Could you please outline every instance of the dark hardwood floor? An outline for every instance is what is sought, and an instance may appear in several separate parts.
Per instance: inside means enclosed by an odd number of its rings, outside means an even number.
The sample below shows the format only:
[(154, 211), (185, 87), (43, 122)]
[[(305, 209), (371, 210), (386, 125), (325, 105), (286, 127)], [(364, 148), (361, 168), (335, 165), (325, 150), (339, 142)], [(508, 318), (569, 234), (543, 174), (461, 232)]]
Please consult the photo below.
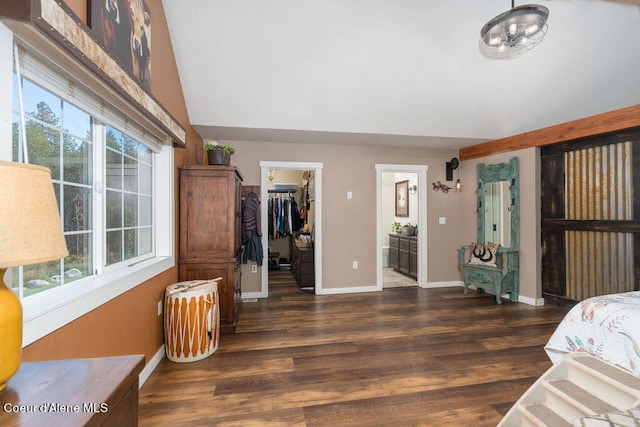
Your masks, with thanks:
[(543, 350), (544, 345), (568, 309), (551, 306), (535, 307), (505, 301), (499, 306), (492, 295), (464, 294), (462, 288), (420, 289), (416, 287), (389, 289), (376, 293), (319, 296), (299, 291), (289, 272), (270, 274), (270, 295), (268, 299), (244, 303), (235, 335), (223, 335), (216, 353), (200, 362), (176, 363), (164, 359), (140, 390), (139, 420), (141, 426), (237, 426), (260, 425), (301, 426), (411, 426), (495, 426), (512, 405), (551, 364)]

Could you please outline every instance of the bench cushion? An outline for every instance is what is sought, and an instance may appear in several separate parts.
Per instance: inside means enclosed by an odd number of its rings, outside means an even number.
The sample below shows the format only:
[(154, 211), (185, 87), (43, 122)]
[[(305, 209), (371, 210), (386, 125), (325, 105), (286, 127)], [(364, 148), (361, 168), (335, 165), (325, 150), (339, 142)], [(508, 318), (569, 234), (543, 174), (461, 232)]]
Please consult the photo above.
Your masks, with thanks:
[(468, 263), (472, 265), (479, 265), (486, 266), (497, 267), (496, 260), (496, 256), (499, 245), (491, 243), (484, 244), (472, 242), (470, 248), (470, 255)]

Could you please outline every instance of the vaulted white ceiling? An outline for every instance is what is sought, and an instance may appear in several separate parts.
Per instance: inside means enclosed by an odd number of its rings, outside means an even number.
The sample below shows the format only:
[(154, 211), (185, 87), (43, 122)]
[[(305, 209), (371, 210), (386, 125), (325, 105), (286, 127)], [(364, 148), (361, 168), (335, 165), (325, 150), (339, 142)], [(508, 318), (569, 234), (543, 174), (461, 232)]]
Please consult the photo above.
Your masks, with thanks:
[(164, 6), (191, 123), (204, 139), (383, 144), (457, 149), (487, 140), (497, 139), (640, 103), (640, 5), (594, 0), (537, 0), (550, 9), (549, 29), (541, 45), (513, 60), (494, 61), (484, 58), (478, 51), (479, 30), (488, 20), (512, 7), (510, 0), (163, 0)]

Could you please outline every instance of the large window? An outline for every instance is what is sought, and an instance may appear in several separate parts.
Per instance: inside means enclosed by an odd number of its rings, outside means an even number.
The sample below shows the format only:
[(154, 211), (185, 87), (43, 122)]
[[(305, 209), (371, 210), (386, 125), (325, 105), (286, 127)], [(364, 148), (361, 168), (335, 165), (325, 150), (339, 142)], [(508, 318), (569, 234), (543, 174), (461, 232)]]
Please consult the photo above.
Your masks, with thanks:
[[(0, 128), (7, 137), (10, 131), (13, 138), (0, 138), (0, 158), (41, 165), (50, 168), (69, 255), (64, 259), (11, 269), (11, 285), (22, 300), (24, 325), (23, 344), (27, 345), (169, 269), (175, 267), (174, 248), (174, 178), (173, 147), (167, 134), (149, 121), (133, 120), (141, 114), (134, 106), (112, 94), (108, 101), (91, 88), (97, 81), (85, 73), (62, 69), (59, 64), (68, 63), (68, 58), (48, 58), (18, 41), (19, 61), (12, 67), (0, 67), (0, 87), (12, 89), (0, 91)], [(9, 52), (14, 40), (0, 30), (0, 54)], [(150, 304), (155, 311), (157, 301), (146, 302)], [(109, 103), (115, 99), (117, 107)], [(11, 128), (2, 125), (11, 122)]]
[[(14, 96), (13, 109), (13, 156), (15, 161), (27, 161), (50, 168), (60, 210), (69, 256), (62, 260), (21, 267), (13, 277), (13, 286), (24, 297), (100, 273), (108, 266), (153, 254), (153, 151), (144, 143), (117, 129), (117, 125), (105, 125), (87, 112), (25, 78), (20, 79), (14, 74), (14, 94), (22, 93), (22, 110), (19, 96)], [(100, 182), (104, 182), (104, 191), (100, 191)], [(104, 177), (97, 176), (98, 171), (103, 171)], [(99, 224), (106, 224), (101, 230)]]

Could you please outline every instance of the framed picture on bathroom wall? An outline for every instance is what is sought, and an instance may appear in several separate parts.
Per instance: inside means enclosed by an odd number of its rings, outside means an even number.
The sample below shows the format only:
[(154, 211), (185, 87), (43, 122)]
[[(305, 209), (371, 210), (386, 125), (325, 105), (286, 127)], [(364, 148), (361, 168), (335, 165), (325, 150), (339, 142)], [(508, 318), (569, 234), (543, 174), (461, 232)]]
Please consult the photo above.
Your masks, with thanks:
[(405, 181), (396, 182), (395, 187), (395, 216), (400, 217), (409, 217), (409, 180), (403, 180)]

